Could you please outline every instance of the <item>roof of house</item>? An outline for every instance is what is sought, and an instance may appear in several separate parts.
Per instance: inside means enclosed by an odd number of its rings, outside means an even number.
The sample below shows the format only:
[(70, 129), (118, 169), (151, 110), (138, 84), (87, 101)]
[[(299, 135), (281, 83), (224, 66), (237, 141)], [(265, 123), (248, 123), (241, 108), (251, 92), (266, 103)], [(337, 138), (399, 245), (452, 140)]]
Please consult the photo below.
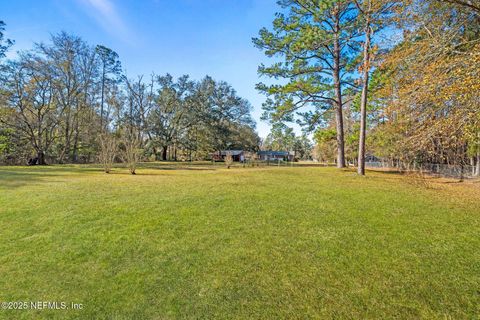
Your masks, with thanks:
[(276, 156), (288, 156), (290, 153), (287, 151), (259, 151), (258, 153), (259, 155)]
[(245, 152), (242, 150), (222, 150), (221, 153), (221, 155), (225, 155), (229, 154), (233, 156), (241, 155), (241, 154)]

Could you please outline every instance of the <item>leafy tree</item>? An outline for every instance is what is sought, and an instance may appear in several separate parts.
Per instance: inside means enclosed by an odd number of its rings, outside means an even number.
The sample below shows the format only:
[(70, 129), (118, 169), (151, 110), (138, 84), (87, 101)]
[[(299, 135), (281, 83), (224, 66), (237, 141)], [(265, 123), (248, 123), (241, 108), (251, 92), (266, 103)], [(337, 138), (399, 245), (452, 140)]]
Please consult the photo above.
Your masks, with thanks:
[(282, 123), (275, 123), (272, 127), (271, 131), (265, 140), (263, 145), (264, 149), (276, 151), (293, 151), (295, 148), (296, 140), (296, 136), (292, 128), (288, 127)]
[(327, 163), (335, 159), (336, 149), (336, 132), (334, 128), (328, 129), (321, 129), (316, 131), (314, 137), (316, 144), (314, 152), (314, 157), (319, 161)]
[[(337, 167), (345, 167), (343, 112), (343, 106), (347, 95), (355, 87), (350, 76), (356, 55), (360, 48), (355, 40), (358, 35), (358, 31), (355, 25), (356, 8), (351, 1), (334, 0), (326, 1), (294, 0), (283, 0), (278, 2), (283, 9), (287, 10), (287, 14), (278, 14), (273, 23), (273, 30), (261, 29), (258, 38), (253, 39), (255, 45), (264, 51), (268, 57), (281, 57), (284, 61), (277, 62), (269, 67), (261, 65), (259, 69), (260, 74), (275, 78), (281, 78), (286, 80), (286, 84), (267, 85), (263, 83), (258, 83), (257, 88), (270, 97), (264, 105), (265, 113), (264, 117), (276, 121), (293, 121), (296, 112), (303, 118), (301, 122), (312, 130), (321, 123), (323, 112), (332, 108), (335, 110), (337, 151)], [(300, 113), (299, 109), (308, 109)]]
[(235, 90), (227, 83), (222, 81), (218, 82), (209, 77), (205, 77), (197, 86), (194, 101), (194, 109), (206, 127), (208, 144), (213, 151), (243, 147), (238, 144), (239, 140), (239, 134), (249, 132), (250, 138), (255, 125), (251, 117), (251, 113), (252, 107), (248, 101), (238, 96)]
[(289, 127), (282, 123), (277, 123), (272, 126), (271, 131), (265, 140), (262, 147), (266, 150), (281, 151), (294, 151), (294, 157), (298, 159), (303, 159), (305, 160), (310, 158), (311, 154), (312, 147), (310, 139), (304, 134), (297, 136), (292, 128)]
[(193, 87), (193, 82), (189, 80), (189, 76), (184, 76), (175, 81), (171, 75), (167, 74), (166, 76), (159, 76), (156, 80), (159, 87), (153, 99), (153, 106), (148, 116), (149, 130), (157, 143), (162, 146), (162, 160), (167, 160), (167, 153), (168, 147), (174, 144), (178, 139), (182, 131), (191, 125), (190, 119), (187, 115), (190, 110), (188, 108), (188, 101), (189, 97), (192, 93)]

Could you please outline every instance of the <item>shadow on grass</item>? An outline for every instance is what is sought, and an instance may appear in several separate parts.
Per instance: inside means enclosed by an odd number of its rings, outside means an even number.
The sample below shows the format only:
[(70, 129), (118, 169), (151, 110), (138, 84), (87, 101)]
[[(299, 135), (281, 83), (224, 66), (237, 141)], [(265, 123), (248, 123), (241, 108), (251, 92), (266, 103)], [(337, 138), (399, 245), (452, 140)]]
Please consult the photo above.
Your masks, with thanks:
[[(94, 174), (104, 174), (103, 168), (98, 165), (50, 165), (46, 166), (10, 166), (0, 167), (0, 188), (8, 189), (49, 182), (55, 182), (54, 177), (63, 177), (62, 181), (68, 180), (69, 176), (72, 178), (76, 176)], [(188, 170), (189, 171), (211, 171), (219, 169), (212, 166), (211, 169), (204, 164), (203, 166), (193, 165), (161, 164), (153, 164), (145, 165), (141, 164), (137, 169), (136, 175), (141, 176), (150, 176), (157, 175), (164, 171)], [(131, 175), (127, 168), (123, 166), (114, 166), (108, 175)], [(154, 173), (142, 172), (142, 170), (152, 170), (159, 171)]]
[(399, 176), (404, 174), (404, 172), (395, 169), (387, 170), (369, 169), (364, 170), (368, 173), (377, 173), (393, 175), (399, 175)]
[(164, 170), (174, 171), (175, 170), (180, 170), (199, 171), (214, 171), (220, 168), (213, 168), (215, 167), (210, 168), (202, 167), (191, 167), (185, 166), (187, 167), (179, 166), (157, 166), (155, 167), (151, 167), (139, 168), (139, 170), (144, 169)]
[(56, 182), (50, 178), (54, 177), (58, 177), (58, 174), (46, 174), (42, 172), (26, 171), (22, 171), (14, 170), (16, 171), (6, 170), (0, 170), (0, 189), (4, 188), (7, 189), (17, 188), (29, 185), (35, 185), (41, 183), (52, 182)]
[[(21, 187), (29, 185), (34, 185), (40, 183), (64, 182), (70, 175), (71, 177), (93, 173), (102, 172), (102, 168), (98, 166), (70, 165), (49, 165), (45, 166), (10, 166), (0, 167), (0, 188), (4, 188), (8, 189)], [(54, 177), (62, 177), (65, 179), (59, 180), (51, 179)]]

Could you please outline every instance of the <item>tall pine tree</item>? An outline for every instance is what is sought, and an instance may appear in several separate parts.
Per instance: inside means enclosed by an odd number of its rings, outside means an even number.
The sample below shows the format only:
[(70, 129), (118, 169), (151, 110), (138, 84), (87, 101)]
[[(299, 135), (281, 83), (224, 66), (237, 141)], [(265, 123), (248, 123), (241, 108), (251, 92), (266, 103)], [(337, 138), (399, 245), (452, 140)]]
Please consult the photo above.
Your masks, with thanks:
[(296, 121), (313, 129), (322, 123), (322, 113), (334, 107), (336, 119), (337, 167), (345, 167), (343, 108), (345, 101), (351, 97), (351, 89), (356, 89), (350, 77), (357, 54), (361, 48), (355, 39), (359, 36), (356, 24), (357, 8), (353, 2), (341, 0), (325, 0), (321, 1), (303, 0), (282, 0), (278, 2), (285, 12), (277, 14), (271, 31), (265, 28), (260, 30), (259, 37), (253, 39), (255, 46), (263, 50), (268, 57), (274, 57), (280, 60), (269, 66), (260, 65), (258, 73), (272, 78), (286, 80), (281, 84), (268, 85), (260, 82), (256, 88), (269, 97), (264, 104), (264, 118), (274, 121)]

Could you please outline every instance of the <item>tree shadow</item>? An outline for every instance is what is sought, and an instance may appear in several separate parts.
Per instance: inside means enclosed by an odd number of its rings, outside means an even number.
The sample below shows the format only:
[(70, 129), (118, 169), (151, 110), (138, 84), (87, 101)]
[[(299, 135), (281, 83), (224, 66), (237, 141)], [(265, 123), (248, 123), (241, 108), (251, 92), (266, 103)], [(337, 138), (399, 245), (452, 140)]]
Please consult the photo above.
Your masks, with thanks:
[(218, 170), (218, 168), (214, 168), (198, 167), (183, 167), (179, 166), (173, 167), (164, 166), (160, 166), (156, 167), (140, 168), (139, 167), (140, 171), (142, 169), (150, 169), (161, 170), (174, 171), (178, 170), (197, 171), (213, 171)]
[(0, 189), (9, 189), (18, 188), (29, 185), (36, 185), (41, 183), (52, 182), (56, 182), (50, 178), (54, 177), (58, 177), (58, 174), (46, 174), (42, 172), (26, 171), (8, 170), (0, 169)]
[(368, 173), (378, 173), (392, 175), (404, 175), (405, 172), (396, 169), (382, 170), (370, 169), (366, 169), (364, 170)]
[[(55, 182), (54, 177), (58, 178), (62, 177), (64, 178), (57, 181), (58, 182), (68, 180), (69, 177), (73, 178), (80, 175), (97, 174), (103, 174), (104, 170), (100, 165), (49, 165), (47, 166), (10, 166), (0, 167), (0, 189), (9, 189), (49, 182)], [(162, 171), (213, 171), (219, 169), (214, 167), (208, 167), (203, 164), (202, 166), (196, 165), (154, 164), (145, 165), (141, 164), (137, 169), (136, 176), (152, 176), (161, 174)], [(123, 166), (114, 166), (109, 174), (112, 175), (131, 175), (127, 168)], [(141, 172), (144, 170), (159, 171), (157, 172)]]

